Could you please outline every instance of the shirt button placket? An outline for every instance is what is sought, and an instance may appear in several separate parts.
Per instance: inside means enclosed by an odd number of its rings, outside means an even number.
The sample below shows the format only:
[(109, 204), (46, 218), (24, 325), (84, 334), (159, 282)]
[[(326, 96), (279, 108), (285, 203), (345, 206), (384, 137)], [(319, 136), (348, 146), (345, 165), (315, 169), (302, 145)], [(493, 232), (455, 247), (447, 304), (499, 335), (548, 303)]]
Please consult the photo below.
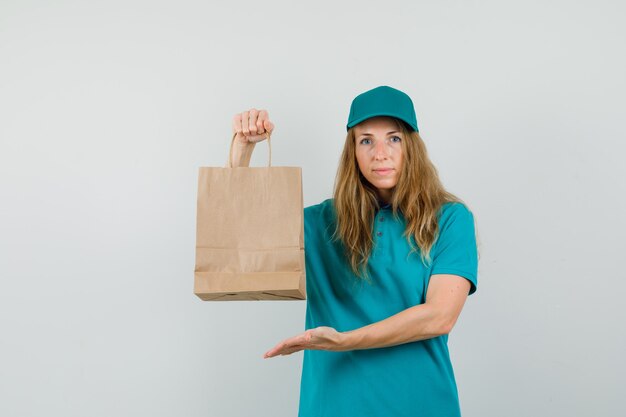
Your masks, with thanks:
[[(380, 248), (381, 246), (380, 238), (383, 236), (382, 225), (378, 224), (376, 233), (377, 241), (377, 247)], [(376, 223), (380, 223), (384, 222), (385, 218), (385, 217), (382, 211), (378, 215), (378, 222)]]

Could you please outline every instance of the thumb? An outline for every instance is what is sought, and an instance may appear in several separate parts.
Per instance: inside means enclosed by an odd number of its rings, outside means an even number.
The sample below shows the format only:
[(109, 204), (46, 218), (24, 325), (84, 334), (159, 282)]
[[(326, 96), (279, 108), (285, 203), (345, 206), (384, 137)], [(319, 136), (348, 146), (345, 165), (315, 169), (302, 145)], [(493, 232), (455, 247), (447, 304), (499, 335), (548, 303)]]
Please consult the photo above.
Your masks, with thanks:
[(268, 120), (265, 120), (264, 122), (264, 126), (265, 130), (269, 132), (271, 134), (274, 128), (274, 127), (273, 123)]

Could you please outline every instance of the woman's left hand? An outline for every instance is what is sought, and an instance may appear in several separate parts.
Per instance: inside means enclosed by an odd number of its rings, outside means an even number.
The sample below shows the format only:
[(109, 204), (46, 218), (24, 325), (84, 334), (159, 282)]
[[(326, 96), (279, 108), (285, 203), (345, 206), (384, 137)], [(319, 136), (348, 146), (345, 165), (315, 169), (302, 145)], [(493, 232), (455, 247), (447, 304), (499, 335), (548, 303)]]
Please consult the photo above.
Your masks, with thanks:
[(346, 337), (344, 333), (341, 333), (330, 327), (322, 326), (316, 328), (310, 329), (301, 334), (285, 340), (281, 342), (273, 348), (264, 354), (263, 358), (269, 358), (280, 355), (288, 355), (295, 352), (306, 349), (313, 350), (324, 350), (335, 351), (346, 350)]

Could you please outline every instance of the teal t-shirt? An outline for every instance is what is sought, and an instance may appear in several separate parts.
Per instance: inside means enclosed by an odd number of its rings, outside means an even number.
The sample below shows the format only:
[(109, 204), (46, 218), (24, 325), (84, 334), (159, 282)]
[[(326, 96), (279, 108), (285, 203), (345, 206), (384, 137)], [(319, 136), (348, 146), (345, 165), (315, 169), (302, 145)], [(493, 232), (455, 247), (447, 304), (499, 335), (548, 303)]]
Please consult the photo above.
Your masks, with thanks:
[[(341, 332), (356, 329), (384, 319), (410, 307), (424, 303), (430, 276), (434, 274), (457, 274), (471, 281), (470, 295), (477, 290), (477, 251), (472, 213), (462, 203), (445, 203), (440, 210), (439, 223), (440, 234), (431, 251), (432, 263), (430, 269), (424, 266), (419, 257), (419, 251), (408, 256), (411, 248), (403, 235), (406, 223), (400, 214), (396, 219), (388, 206), (376, 212), (373, 227), (374, 246), (369, 261), (371, 284), (355, 277), (344, 255), (343, 244), (332, 240), (336, 219), (332, 198), (304, 209), (307, 304), (305, 329), (321, 326), (330, 326)], [(460, 417), (460, 410), (457, 389), (447, 345), (447, 334), (434, 338), (389, 347), (338, 352), (311, 350), (304, 350), (298, 417)]]

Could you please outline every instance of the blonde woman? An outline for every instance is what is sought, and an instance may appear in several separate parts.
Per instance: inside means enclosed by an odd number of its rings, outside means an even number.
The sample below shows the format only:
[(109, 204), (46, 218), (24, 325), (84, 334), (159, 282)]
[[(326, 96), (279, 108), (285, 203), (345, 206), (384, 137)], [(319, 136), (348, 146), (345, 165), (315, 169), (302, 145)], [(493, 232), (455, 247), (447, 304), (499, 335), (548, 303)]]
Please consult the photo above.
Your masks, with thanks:
[[(467, 297), (476, 291), (478, 258), (473, 214), (461, 200), (445, 190), (419, 134), (413, 102), (406, 93), (388, 86), (380, 86), (357, 96), (352, 102), (348, 118), (346, 139), (338, 169), (332, 198), (304, 209), (307, 291), (306, 332), (281, 342), (263, 355), (268, 358), (304, 350), (298, 417), (363, 416), (459, 417), (460, 409), (457, 388), (447, 346), (448, 336), (457, 321)], [(233, 122), (236, 145), (233, 152), (233, 166), (247, 166), (255, 143), (264, 139), (274, 128), (267, 111), (252, 109), (235, 115)]]

